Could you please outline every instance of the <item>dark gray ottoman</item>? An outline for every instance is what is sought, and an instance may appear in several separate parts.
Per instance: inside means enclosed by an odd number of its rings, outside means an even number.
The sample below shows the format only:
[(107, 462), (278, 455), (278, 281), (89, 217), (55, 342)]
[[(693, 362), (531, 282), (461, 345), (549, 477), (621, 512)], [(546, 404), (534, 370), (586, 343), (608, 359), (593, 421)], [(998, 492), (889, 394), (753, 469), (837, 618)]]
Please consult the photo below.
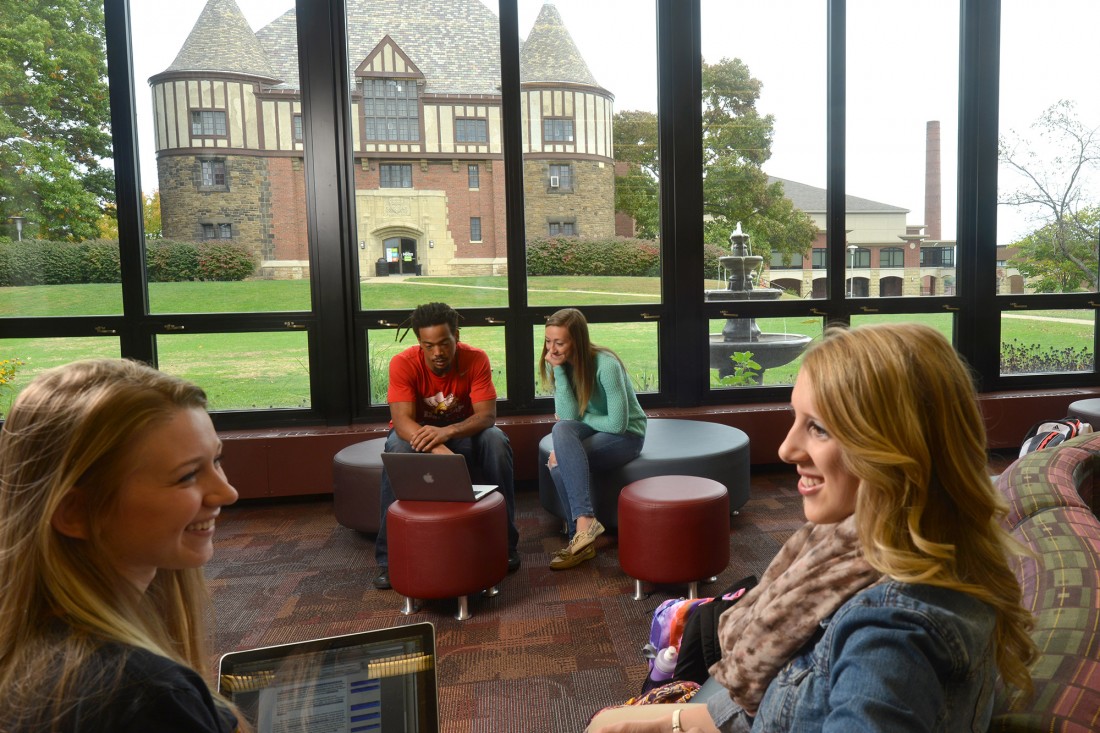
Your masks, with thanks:
[(386, 438), (378, 438), (353, 444), (341, 450), (335, 455), (333, 463), (333, 488), (335, 517), (340, 525), (362, 532), (378, 533), (380, 521), (380, 489), (382, 470), (381, 455), (386, 443)]
[[(618, 528), (618, 500), (621, 489), (632, 482), (657, 476), (684, 475), (713, 479), (728, 488), (730, 512), (740, 509), (749, 498), (750, 461), (748, 436), (742, 430), (716, 423), (690, 420), (649, 419), (643, 450), (637, 458), (620, 468), (593, 475), (593, 506), (597, 517), (609, 530)], [(539, 443), (539, 495), (542, 506), (553, 515), (563, 519), (565, 515), (546, 464), (552, 447), (552, 435), (547, 435)]]
[(1074, 401), (1068, 407), (1068, 417), (1076, 418), (1088, 423), (1092, 426), (1094, 431), (1100, 430), (1100, 398), (1093, 398)]

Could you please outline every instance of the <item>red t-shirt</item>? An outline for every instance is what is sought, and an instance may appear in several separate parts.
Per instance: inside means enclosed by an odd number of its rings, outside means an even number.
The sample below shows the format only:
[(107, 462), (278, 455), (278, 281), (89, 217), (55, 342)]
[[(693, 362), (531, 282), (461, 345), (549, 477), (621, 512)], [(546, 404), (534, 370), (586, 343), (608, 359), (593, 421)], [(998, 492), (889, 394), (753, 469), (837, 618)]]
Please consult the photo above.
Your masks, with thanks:
[(442, 377), (435, 375), (426, 365), (420, 346), (413, 346), (397, 354), (390, 361), (387, 402), (413, 402), (415, 407), (415, 419), (422, 425), (445, 426), (465, 420), (473, 414), (473, 403), (496, 399), (497, 395), (492, 380), (489, 359), (483, 350), (458, 342), (454, 362), (451, 369)]

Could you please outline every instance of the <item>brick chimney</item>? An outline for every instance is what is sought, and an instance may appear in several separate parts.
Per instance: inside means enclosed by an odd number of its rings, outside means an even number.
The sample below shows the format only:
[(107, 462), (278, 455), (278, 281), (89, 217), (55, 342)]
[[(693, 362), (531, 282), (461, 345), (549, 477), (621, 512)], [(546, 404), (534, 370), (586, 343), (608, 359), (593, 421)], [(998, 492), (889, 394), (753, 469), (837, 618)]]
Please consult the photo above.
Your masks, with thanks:
[(941, 192), (940, 121), (928, 121), (926, 127), (926, 170), (925, 193), (925, 234), (929, 240), (941, 240)]

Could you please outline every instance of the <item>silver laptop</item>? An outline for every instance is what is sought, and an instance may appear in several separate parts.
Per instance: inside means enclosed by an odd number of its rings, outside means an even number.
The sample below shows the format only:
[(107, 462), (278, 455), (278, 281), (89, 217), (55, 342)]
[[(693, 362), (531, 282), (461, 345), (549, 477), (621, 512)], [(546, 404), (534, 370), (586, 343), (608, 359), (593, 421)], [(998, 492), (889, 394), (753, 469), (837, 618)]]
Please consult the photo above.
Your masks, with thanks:
[(383, 453), (381, 457), (396, 499), (407, 501), (439, 501), (476, 502), (497, 488), (497, 485), (473, 484), (463, 455), (459, 454), (406, 453)]
[(258, 733), (309, 733), (313, 731), (331, 731), (335, 733), (438, 733), (439, 725), (434, 626), (428, 622), (223, 654), (219, 662), (218, 691), (230, 699)]

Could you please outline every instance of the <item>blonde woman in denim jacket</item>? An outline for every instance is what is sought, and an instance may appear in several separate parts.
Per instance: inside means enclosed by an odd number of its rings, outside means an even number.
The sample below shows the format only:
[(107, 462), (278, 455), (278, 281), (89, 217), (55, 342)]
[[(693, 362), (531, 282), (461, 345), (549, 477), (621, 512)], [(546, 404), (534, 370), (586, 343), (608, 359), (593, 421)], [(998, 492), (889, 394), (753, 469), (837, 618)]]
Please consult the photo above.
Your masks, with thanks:
[(779, 457), (797, 468), (807, 524), (786, 543), (754, 589), (720, 618), (719, 635), (723, 653), (703, 691), (719, 683), (724, 688), (701, 703), (616, 708), (597, 715), (589, 729), (601, 733), (663, 733), (685, 731), (970, 731), (988, 728), (997, 677), (1026, 695), (1032, 689), (1028, 667), (1036, 652), (1028, 633), (1032, 618), (1020, 605), (1020, 590), (1008, 562), (1014, 548), (998, 521), (1007, 509), (987, 476), (985, 435), (969, 373), (945, 338), (933, 329), (916, 324), (882, 324), (850, 330), (832, 329), (808, 351), (792, 393), (794, 423), (780, 448)]

